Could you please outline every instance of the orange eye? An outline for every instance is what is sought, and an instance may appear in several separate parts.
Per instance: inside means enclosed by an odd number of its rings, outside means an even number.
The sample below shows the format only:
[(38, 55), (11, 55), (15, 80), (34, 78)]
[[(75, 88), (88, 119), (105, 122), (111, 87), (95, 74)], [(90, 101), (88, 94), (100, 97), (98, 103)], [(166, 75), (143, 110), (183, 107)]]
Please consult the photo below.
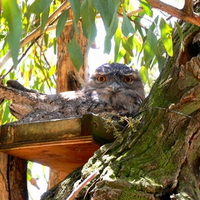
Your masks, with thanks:
[(100, 82), (105, 82), (106, 81), (106, 77), (101, 75), (97, 76), (97, 81)]
[(124, 82), (127, 83), (132, 83), (133, 82), (133, 78), (130, 76), (125, 76), (123, 79)]

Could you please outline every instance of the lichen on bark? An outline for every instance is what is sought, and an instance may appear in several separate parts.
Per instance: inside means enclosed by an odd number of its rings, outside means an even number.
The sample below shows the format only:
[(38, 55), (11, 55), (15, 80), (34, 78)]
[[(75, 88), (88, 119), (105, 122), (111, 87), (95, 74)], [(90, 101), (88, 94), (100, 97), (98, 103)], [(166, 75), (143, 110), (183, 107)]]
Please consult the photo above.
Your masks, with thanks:
[[(200, 176), (199, 167), (200, 161), (199, 157), (200, 127), (200, 115), (199, 111), (200, 99), (200, 86), (199, 81), (200, 75), (200, 58), (198, 55), (191, 57), (190, 52), (186, 52), (181, 49), (181, 44), (177, 32), (175, 32), (173, 38), (174, 44), (174, 57), (168, 57), (160, 75), (142, 106), (140, 110), (140, 121), (133, 130), (128, 127), (122, 134), (122, 140), (117, 140), (113, 143), (102, 146), (77, 173), (75, 178), (70, 175), (64, 181), (71, 179), (70, 186), (66, 185), (66, 193), (59, 199), (65, 199), (73, 191), (73, 187), (77, 185), (81, 182), (91, 173), (95, 170), (99, 171), (99, 175), (86, 186), (79, 194), (77, 199), (91, 199), (95, 200), (102, 199), (107, 200), (114, 199), (118, 200), (137, 199), (153, 200), (162, 199), (200, 199)], [(199, 32), (200, 28), (183, 22), (182, 26), (185, 48), (190, 45)], [(42, 198), (43, 200), (52, 199), (56, 199), (54, 195), (50, 198)], [(188, 59), (183, 62), (182, 58), (183, 54)], [(59, 189), (56, 190), (58, 195)], [(67, 189), (69, 186), (71, 190)]]

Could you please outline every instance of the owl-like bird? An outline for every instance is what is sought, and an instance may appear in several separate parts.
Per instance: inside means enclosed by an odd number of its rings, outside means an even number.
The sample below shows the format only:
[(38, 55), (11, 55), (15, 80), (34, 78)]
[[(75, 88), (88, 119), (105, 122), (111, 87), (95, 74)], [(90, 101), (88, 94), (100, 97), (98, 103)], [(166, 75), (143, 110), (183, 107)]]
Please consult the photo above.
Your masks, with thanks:
[(112, 106), (113, 110), (123, 109), (124, 110), (131, 115), (134, 115), (138, 109), (145, 97), (144, 88), (143, 84), (139, 76), (138, 71), (123, 64), (115, 63), (105, 64), (97, 68), (95, 72), (91, 77), (84, 89), (87, 95), (97, 95), (99, 100), (100, 101)]
[(42, 121), (54, 119), (71, 118), (79, 117), (85, 114), (94, 113), (96, 114), (101, 113), (109, 113), (121, 116), (127, 115), (132, 116), (136, 113), (138, 109), (145, 97), (143, 84), (139, 76), (138, 71), (123, 64), (115, 63), (105, 64), (97, 68), (83, 89), (79, 91), (70, 91), (52, 95), (42, 94), (25, 88), (15, 81), (8, 81), (8, 87), (1, 85), (0, 88), (0, 94), (1, 98), (7, 99), (12, 101), (11, 112), (18, 118), (20, 123), (26, 123), (36, 121)]

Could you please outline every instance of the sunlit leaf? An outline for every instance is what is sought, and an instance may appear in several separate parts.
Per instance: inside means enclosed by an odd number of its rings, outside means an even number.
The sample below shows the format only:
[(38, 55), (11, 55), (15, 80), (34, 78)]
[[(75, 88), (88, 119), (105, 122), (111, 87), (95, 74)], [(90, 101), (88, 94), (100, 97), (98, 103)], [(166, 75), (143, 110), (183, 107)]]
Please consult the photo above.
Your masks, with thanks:
[(67, 10), (63, 12), (60, 17), (57, 24), (56, 29), (56, 37), (58, 38), (61, 34), (65, 26), (68, 16), (68, 10)]
[(131, 36), (131, 37), (127, 39), (123, 38), (122, 41), (123, 46), (126, 51), (132, 56), (133, 56), (133, 51), (132, 53), (133, 49), (133, 44), (132, 40), (133, 36)]
[(139, 72), (143, 82), (145, 84), (149, 83), (149, 77), (148, 74), (149, 76), (148, 71), (148, 67), (144, 66), (142, 66)]
[(31, 170), (32, 166), (31, 168), (27, 168), (27, 179), (29, 182), (32, 178), (32, 174)]
[(152, 17), (153, 13), (151, 9), (151, 7), (148, 1), (146, 0), (139, 0), (141, 4), (141, 5), (145, 12), (148, 16)]
[(22, 32), (21, 13), (15, 0), (11, 0), (7, 1), (8, 0), (2, 0), (3, 10), (3, 15), (7, 21), (8, 22), (9, 32), (8, 37), (7, 35), (7, 40), (9, 44), (12, 57), (15, 66), (16, 66), (18, 62), (18, 56), (20, 45), (20, 41), (22, 33)]
[(166, 52), (162, 42), (159, 40), (157, 44), (157, 47), (155, 53), (157, 60), (158, 64), (158, 68), (160, 72), (161, 71), (164, 65), (166, 59), (164, 55)]
[(166, 23), (164, 19), (161, 19), (160, 23), (161, 37), (162, 42), (169, 56), (173, 56), (173, 49), (172, 34), (172, 28)]
[(145, 42), (144, 45), (144, 56), (143, 58), (145, 62), (145, 64), (147, 67), (150, 63), (150, 62), (155, 55), (155, 51), (157, 42), (157, 39), (155, 35), (151, 29), (149, 29), (147, 33), (147, 37)]
[(9, 121), (8, 122), (9, 117), (8, 117), (10, 112), (9, 109), (8, 104), (7, 104), (4, 109), (4, 111), (2, 117), (2, 124), (8, 123)]
[[(85, 0), (82, 4), (81, 8), (81, 12), (83, 28), (84, 35), (88, 38), (88, 49), (92, 44), (96, 36), (97, 31), (95, 22), (95, 18), (96, 14), (95, 9), (94, 9), (92, 4), (92, 0)], [(88, 14), (89, 13), (91, 14)]]
[(123, 9), (123, 18), (122, 27), (122, 31), (125, 37), (126, 35), (126, 38), (129, 34), (134, 32), (134, 30), (133, 26), (130, 21), (126, 14), (126, 13)]
[(35, 0), (31, 5), (29, 9), (29, 12), (35, 13), (36, 15), (40, 15), (39, 14), (44, 12), (47, 8), (48, 7), (49, 7), (52, 1), (53, 0), (41, 0), (43, 1), (39, 0)]
[(118, 62), (120, 60), (121, 56), (121, 54), (119, 54), (120, 48), (121, 44), (120, 46), (122, 39), (121, 41), (122, 35), (122, 34), (120, 26), (119, 25), (114, 36), (115, 43), (114, 54), (114, 62)]
[(81, 50), (78, 44), (74, 38), (72, 38), (72, 39), (68, 44), (68, 49), (71, 60), (75, 67), (76, 67), (77, 71), (79, 71), (81, 66), (83, 65), (83, 55)]
[(81, 5), (80, 4), (80, 0), (69, 0), (69, 1), (71, 5), (71, 7), (75, 16), (75, 22), (77, 23), (79, 21), (80, 17), (80, 9)]

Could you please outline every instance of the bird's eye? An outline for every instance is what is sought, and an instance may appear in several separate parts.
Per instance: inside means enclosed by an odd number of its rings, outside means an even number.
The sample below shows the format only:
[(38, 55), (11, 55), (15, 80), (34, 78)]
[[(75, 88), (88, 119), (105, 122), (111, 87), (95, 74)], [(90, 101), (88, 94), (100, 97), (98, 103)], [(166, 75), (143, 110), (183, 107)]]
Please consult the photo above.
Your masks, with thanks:
[(123, 79), (124, 82), (127, 83), (132, 83), (133, 81), (133, 77), (129, 76), (125, 76)]
[(100, 82), (105, 82), (106, 81), (106, 77), (102, 75), (98, 75), (100, 76), (97, 76), (97, 81)]

